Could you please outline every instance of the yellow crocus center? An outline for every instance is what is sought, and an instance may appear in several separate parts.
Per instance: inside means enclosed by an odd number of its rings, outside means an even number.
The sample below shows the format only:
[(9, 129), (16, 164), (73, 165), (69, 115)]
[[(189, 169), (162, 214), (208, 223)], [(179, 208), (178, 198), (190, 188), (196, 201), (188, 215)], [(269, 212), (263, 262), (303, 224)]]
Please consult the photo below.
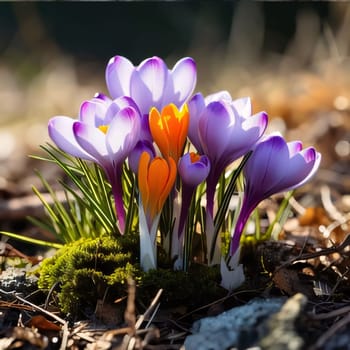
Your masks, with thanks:
[(98, 126), (99, 131), (100, 129), (105, 135), (107, 133), (109, 126), (110, 125), (102, 125)]

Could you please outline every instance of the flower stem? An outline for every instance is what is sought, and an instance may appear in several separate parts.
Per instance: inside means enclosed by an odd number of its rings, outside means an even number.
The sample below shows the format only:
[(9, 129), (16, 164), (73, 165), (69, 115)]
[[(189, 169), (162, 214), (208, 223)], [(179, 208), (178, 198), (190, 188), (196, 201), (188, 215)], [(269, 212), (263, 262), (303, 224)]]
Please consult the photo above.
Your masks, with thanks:
[(113, 172), (106, 172), (107, 174), (108, 179), (111, 184), (112, 192), (114, 199), (116, 214), (118, 221), (118, 228), (121, 234), (124, 234), (125, 226), (125, 216), (126, 218), (125, 210), (123, 202), (123, 191), (121, 178), (122, 174), (122, 171), (120, 166), (113, 170), (115, 171)]

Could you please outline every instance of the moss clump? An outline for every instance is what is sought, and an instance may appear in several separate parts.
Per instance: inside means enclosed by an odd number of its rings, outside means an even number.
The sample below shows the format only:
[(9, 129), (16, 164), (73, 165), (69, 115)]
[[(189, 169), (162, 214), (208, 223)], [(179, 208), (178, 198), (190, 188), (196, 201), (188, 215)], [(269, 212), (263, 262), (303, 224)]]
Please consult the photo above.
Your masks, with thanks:
[(65, 313), (70, 313), (77, 316), (82, 312), (85, 314), (90, 313), (95, 309), (97, 300), (103, 299), (107, 302), (126, 295), (126, 290), (125, 286), (127, 279), (131, 276), (137, 279), (140, 274), (140, 270), (135, 259), (138, 255), (137, 251), (139, 242), (130, 235), (129, 237), (120, 237), (116, 238), (107, 236), (103, 236), (99, 238), (81, 239), (73, 243), (66, 245), (56, 252), (54, 256), (44, 260), (39, 271), (40, 275), (38, 283), (40, 289), (49, 289), (58, 282), (60, 286), (60, 289), (58, 297), (61, 310)]
[(225, 295), (225, 290), (219, 286), (220, 274), (218, 267), (208, 267), (203, 265), (193, 264), (188, 272), (174, 271), (170, 268), (162, 268), (145, 273), (141, 271), (138, 263), (139, 251), (139, 242), (136, 234), (116, 237), (103, 236), (99, 238), (81, 239), (73, 243), (68, 244), (56, 252), (54, 256), (44, 261), (39, 271), (40, 275), (38, 283), (39, 287), (47, 290), (51, 288), (58, 282), (60, 287), (54, 290), (58, 292), (59, 305), (63, 313), (69, 313), (76, 317), (91, 315), (95, 310), (97, 301), (103, 299), (104, 303), (112, 304), (114, 300), (127, 295), (126, 281), (131, 276), (136, 280), (138, 288), (138, 298), (145, 305), (149, 304), (159, 289), (163, 288), (162, 304), (168, 307), (183, 305), (191, 308), (204, 305)]
[(227, 294), (227, 291), (220, 287), (220, 272), (218, 266), (210, 267), (198, 264), (193, 264), (188, 272), (180, 271), (174, 271), (170, 269), (162, 269), (152, 270), (144, 274), (139, 282), (139, 295), (149, 301), (161, 287), (163, 290), (162, 299), (162, 304), (168, 307), (183, 305), (189, 308), (194, 308), (205, 305)]

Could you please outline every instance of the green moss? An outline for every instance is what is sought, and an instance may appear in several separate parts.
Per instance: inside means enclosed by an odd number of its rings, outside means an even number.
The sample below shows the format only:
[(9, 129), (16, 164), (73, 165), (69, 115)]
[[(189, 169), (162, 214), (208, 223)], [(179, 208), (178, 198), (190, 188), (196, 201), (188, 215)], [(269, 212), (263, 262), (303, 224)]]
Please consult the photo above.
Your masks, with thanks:
[(98, 299), (103, 299), (107, 302), (126, 295), (126, 289), (125, 284), (129, 276), (137, 279), (141, 273), (136, 260), (138, 245), (137, 241), (129, 237), (114, 238), (106, 236), (93, 239), (81, 239), (73, 243), (66, 245), (56, 252), (54, 256), (44, 260), (39, 271), (40, 275), (38, 283), (40, 289), (49, 289), (58, 282), (60, 286), (58, 298), (60, 306), (63, 312), (77, 315), (81, 312), (86, 313), (93, 311)]
[(163, 305), (172, 306), (184, 305), (190, 307), (197, 307), (208, 303), (224, 295), (225, 291), (219, 287), (220, 275), (218, 267), (211, 268), (201, 265), (192, 265), (189, 272), (175, 271), (171, 269), (163, 268), (145, 273), (141, 271), (138, 262), (139, 251), (137, 235), (115, 237), (104, 236), (99, 238), (81, 239), (58, 250), (54, 256), (45, 260), (40, 269), (39, 288), (50, 290), (58, 281), (60, 285), (54, 290), (58, 292), (59, 306), (64, 313), (69, 313), (77, 317), (82, 315), (86, 316), (94, 312), (97, 301), (103, 299), (105, 303), (113, 303), (114, 300), (127, 295), (127, 289), (126, 284), (128, 277), (132, 277), (136, 280), (138, 288), (138, 299), (145, 305), (149, 304), (161, 287), (163, 291), (161, 300)]
[(163, 269), (153, 270), (143, 275), (139, 282), (139, 295), (147, 300), (153, 297), (160, 288), (163, 288), (162, 299), (162, 304), (168, 307), (183, 305), (189, 308), (194, 308), (205, 305), (227, 294), (227, 291), (219, 286), (220, 280), (220, 272), (218, 266), (212, 267), (197, 264), (193, 264), (188, 272), (180, 271), (174, 271), (170, 269)]

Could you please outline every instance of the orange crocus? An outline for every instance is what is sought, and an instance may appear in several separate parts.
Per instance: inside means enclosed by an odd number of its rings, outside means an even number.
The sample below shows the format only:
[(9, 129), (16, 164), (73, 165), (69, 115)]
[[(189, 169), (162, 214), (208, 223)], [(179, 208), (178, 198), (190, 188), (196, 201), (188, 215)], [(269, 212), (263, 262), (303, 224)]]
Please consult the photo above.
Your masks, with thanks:
[(150, 110), (149, 117), (149, 123), (152, 136), (160, 151), (165, 158), (171, 157), (175, 160), (176, 164), (182, 154), (188, 131), (189, 125), (189, 112), (186, 103), (180, 111), (174, 104), (169, 104), (162, 109), (161, 113), (154, 107)]
[(156, 157), (151, 160), (151, 158), (148, 152), (143, 152), (140, 158), (138, 174), (138, 182), (141, 198), (146, 215), (149, 226), (156, 216), (161, 210), (175, 182), (177, 169), (174, 159), (171, 157), (164, 159), (160, 157)]

